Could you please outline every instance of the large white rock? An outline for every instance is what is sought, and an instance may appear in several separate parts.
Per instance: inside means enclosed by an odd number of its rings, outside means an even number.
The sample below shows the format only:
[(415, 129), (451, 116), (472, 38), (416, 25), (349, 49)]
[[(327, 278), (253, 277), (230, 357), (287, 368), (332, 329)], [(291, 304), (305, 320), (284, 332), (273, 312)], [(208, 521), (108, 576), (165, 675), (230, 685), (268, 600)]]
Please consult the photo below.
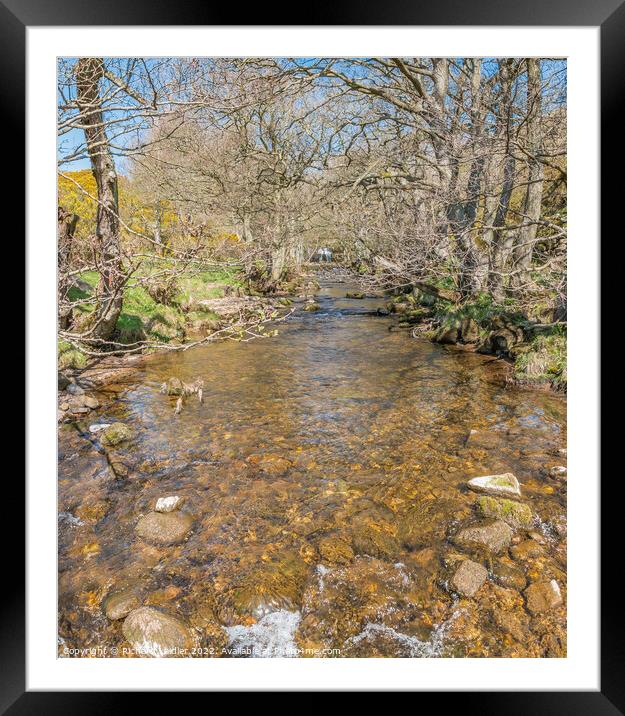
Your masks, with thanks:
[(155, 507), (155, 512), (166, 513), (171, 512), (182, 507), (184, 502), (184, 498), (177, 496), (169, 496), (167, 497), (162, 497), (157, 500)]
[(514, 496), (521, 497), (521, 492), (520, 485), (516, 477), (511, 473), (502, 473), (504, 474), (482, 476), (474, 478), (468, 481), (469, 488), (475, 491), (488, 494)]

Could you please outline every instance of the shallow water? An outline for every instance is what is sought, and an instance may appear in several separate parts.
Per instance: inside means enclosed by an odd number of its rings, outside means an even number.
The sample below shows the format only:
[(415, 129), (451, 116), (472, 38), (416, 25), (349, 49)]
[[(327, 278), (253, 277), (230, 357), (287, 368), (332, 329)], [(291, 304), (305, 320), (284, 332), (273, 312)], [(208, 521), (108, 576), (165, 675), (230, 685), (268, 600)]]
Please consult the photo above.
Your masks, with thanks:
[[(562, 656), (565, 652), (565, 606), (534, 617), (527, 612), (521, 589), (496, 581), (502, 566), (517, 570), (527, 583), (555, 579), (566, 596), (566, 487), (546, 475), (548, 467), (565, 463), (557, 451), (566, 446), (566, 400), (558, 395), (504, 387), (504, 367), (492, 358), (433, 344), (403, 331), (388, 331), (392, 319), (373, 315), (383, 299), (343, 299), (350, 285), (325, 283), (318, 294), (319, 313), (296, 312), (280, 327), (278, 337), (242, 343), (229, 341), (156, 357), (81, 427), (84, 435), (69, 425), (60, 430), (59, 493), (59, 633), (62, 645), (77, 648), (124, 644), (120, 621), (110, 623), (99, 606), (105, 594), (127, 587), (136, 590), (142, 602), (184, 619), (201, 645), (218, 645), (208, 656)], [(536, 514), (533, 538), (542, 543), (538, 557), (515, 559), (510, 552), (496, 557), (462, 552), (447, 539), (462, 525), (477, 520), (474, 495), (464, 486), (471, 476), (512, 471), (522, 484), (523, 498)], [(186, 542), (170, 546), (149, 545), (134, 533), (138, 518), (152, 509), (158, 496), (182, 495), (194, 523)], [(128, 477), (115, 480), (94, 434), (87, 436), (89, 423), (124, 421), (135, 429), (136, 439), (107, 457), (128, 467)], [(484, 563), (491, 578), (474, 599), (460, 598), (447, 588), (454, 564), (466, 555)], [(187, 382), (204, 379), (203, 402), (188, 396), (180, 415), (174, 415), (175, 399), (159, 393), (161, 384), (173, 375)], [(517, 532), (517, 543), (529, 535)]]

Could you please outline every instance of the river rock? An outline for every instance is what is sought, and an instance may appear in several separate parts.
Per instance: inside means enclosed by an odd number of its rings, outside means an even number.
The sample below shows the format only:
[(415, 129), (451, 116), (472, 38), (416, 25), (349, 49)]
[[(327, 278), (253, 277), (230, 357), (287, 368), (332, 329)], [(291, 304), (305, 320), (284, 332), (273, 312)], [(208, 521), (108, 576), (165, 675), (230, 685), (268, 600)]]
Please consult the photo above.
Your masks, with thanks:
[(125, 617), (133, 610), (138, 608), (141, 604), (139, 599), (135, 592), (131, 590), (122, 590), (117, 592), (113, 592), (104, 599), (102, 603), (102, 609), (109, 620), (113, 621), (121, 619)]
[(460, 546), (471, 548), (486, 549), (494, 553), (498, 553), (509, 546), (513, 535), (513, 531), (508, 524), (501, 520), (497, 520), (492, 523), (468, 527), (460, 531), (454, 538), (454, 542)]
[(185, 501), (183, 497), (177, 496), (159, 497), (155, 506), (155, 511), (161, 513), (168, 513), (181, 508)]
[(496, 582), (505, 587), (515, 589), (519, 591), (523, 590), (527, 585), (527, 580), (523, 571), (511, 565), (499, 561), (493, 568), (493, 575)]
[(118, 460), (114, 460), (110, 462), (110, 466), (113, 472), (117, 478), (124, 478), (128, 477), (129, 471), (129, 467), (124, 463)]
[(463, 560), (451, 579), (451, 586), (453, 590), (464, 596), (471, 597), (477, 592), (487, 579), (488, 573), (486, 569), (481, 565), (471, 560)]
[(100, 404), (98, 400), (94, 396), (86, 395), (83, 398), (83, 404), (87, 407), (91, 409), (98, 408)]
[(515, 560), (522, 561), (533, 558), (540, 557), (544, 551), (541, 545), (533, 539), (527, 539), (512, 547), (510, 551)]
[(567, 467), (563, 466), (554, 466), (549, 469), (548, 473), (550, 477), (561, 480), (566, 480), (567, 476)]
[(339, 538), (332, 536), (328, 536), (321, 539), (318, 546), (321, 558), (324, 562), (330, 565), (341, 565), (350, 563), (354, 558), (354, 553), (350, 545), (345, 541)]
[(79, 395), (83, 395), (85, 391), (82, 387), (75, 383), (69, 383), (66, 387), (66, 391), (72, 395), (78, 396)]
[(528, 610), (533, 614), (538, 614), (552, 609), (562, 604), (562, 595), (558, 583), (553, 579), (548, 582), (538, 582), (530, 585), (524, 592)]
[(177, 512), (170, 512), (166, 513), (156, 512), (150, 512), (139, 520), (135, 528), (138, 535), (148, 541), (160, 544), (170, 544), (179, 542), (183, 540), (191, 528), (193, 520), (188, 514)]
[(161, 389), (163, 393), (172, 396), (181, 396), (184, 391), (184, 387), (183, 383), (179, 378), (175, 377), (171, 377), (163, 384)]
[(483, 495), (478, 498), (476, 503), (479, 511), (484, 517), (501, 519), (514, 527), (530, 527), (533, 522), (533, 515), (531, 510), (527, 505), (507, 499), (497, 499), (491, 496)]
[(443, 326), (435, 333), (433, 340), (438, 343), (445, 344), (455, 344), (458, 342), (459, 332), (459, 325), (453, 325), (451, 326)]
[(462, 342), (466, 344), (470, 344), (477, 343), (480, 337), (479, 326), (473, 318), (469, 317), (464, 317), (461, 321), (459, 331)]
[(286, 473), (291, 468), (292, 464), (289, 460), (277, 454), (271, 453), (249, 455), (247, 462), (256, 466), (264, 472), (271, 475), (278, 475)]
[(111, 424), (107, 423), (101, 423), (97, 424), (93, 424), (89, 426), (89, 431), (92, 433), (96, 433), (101, 431), (111, 426)]
[(347, 292), (345, 296), (346, 298), (351, 299), (363, 299), (365, 298), (365, 294), (361, 292)]
[(111, 446), (115, 446), (125, 441), (131, 440), (134, 434), (131, 428), (123, 423), (119, 422), (115, 422), (103, 430), (102, 433), (101, 441), (103, 445)]
[(305, 305), (303, 310), (309, 312), (315, 312), (320, 310), (320, 306), (318, 303), (312, 302), (313, 303), (308, 303)]
[(65, 375), (59, 371), (58, 374), (58, 383), (57, 383), (59, 391), (65, 390), (70, 384), (70, 379)]
[(141, 607), (130, 612), (123, 623), (122, 630), (125, 637), (140, 656), (161, 657), (174, 656), (186, 656), (193, 645), (193, 638), (190, 630), (184, 622), (176, 617), (164, 613), (152, 607)]
[(504, 474), (482, 476), (473, 478), (468, 481), (468, 487), (474, 491), (489, 494), (521, 497), (520, 485), (516, 477), (511, 473), (502, 473)]

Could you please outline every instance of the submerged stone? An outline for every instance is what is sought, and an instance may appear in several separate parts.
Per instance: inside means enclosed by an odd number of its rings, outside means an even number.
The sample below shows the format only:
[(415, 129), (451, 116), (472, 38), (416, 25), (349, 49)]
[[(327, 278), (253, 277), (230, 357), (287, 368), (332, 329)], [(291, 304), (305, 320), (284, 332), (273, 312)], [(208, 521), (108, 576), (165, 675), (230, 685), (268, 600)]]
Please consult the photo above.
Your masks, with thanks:
[(102, 608), (107, 618), (113, 621), (121, 619), (128, 615), (131, 611), (139, 607), (141, 603), (135, 592), (131, 590), (121, 590), (123, 591), (114, 592), (107, 596), (102, 603)]
[(555, 466), (550, 468), (548, 473), (550, 477), (561, 480), (566, 480), (567, 476), (567, 467), (563, 466)]
[(479, 511), (485, 517), (501, 519), (514, 527), (530, 527), (533, 522), (533, 515), (531, 510), (527, 505), (507, 499), (497, 499), (491, 496), (483, 495), (477, 499), (476, 503)]
[(516, 560), (523, 561), (541, 556), (544, 552), (543, 547), (536, 541), (532, 539), (528, 539), (523, 541), (511, 548), (511, 554)]
[(461, 546), (471, 548), (486, 549), (494, 553), (498, 553), (509, 546), (513, 535), (513, 531), (507, 523), (501, 520), (497, 520), (489, 524), (480, 525), (469, 527), (462, 530), (454, 537), (454, 542)]
[(161, 392), (167, 395), (174, 396), (179, 396), (183, 395), (184, 389), (183, 381), (176, 377), (170, 377), (166, 382), (162, 384), (161, 388)]
[(527, 580), (523, 571), (511, 565), (501, 562), (500, 562), (493, 567), (493, 574), (496, 582), (507, 588), (512, 588), (521, 591), (527, 586)]
[(504, 473), (497, 475), (490, 475), (473, 478), (468, 481), (468, 487), (474, 491), (489, 494), (514, 496), (521, 497), (521, 492), (520, 485), (516, 477), (511, 473)]
[(191, 528), (193, 520), (190, 516), (184, 513), (178, 512), (160, 513), (162, 512), (150, 512), (139, 520), (135, 529), (139, 536), (149, 541), (159, 544), (177, 543), (183, 540)]
[(329, 565), (336, 565), (347, 564), (352, 561), (354, 557), (354, 553), (350, 545), (345, 541), (337, 537), (329, 536), (320, 540), (319, 545), (319, 550), (322, 560)]
[(152, 607), (141, 607), (129, 613), (121, 628), (127, 640), (137, 652), (137, 656), (164, 657), (188, 656), (193, 644), (193, 638), (190, 630), (184, 622), (176, 617), (163, 613)]

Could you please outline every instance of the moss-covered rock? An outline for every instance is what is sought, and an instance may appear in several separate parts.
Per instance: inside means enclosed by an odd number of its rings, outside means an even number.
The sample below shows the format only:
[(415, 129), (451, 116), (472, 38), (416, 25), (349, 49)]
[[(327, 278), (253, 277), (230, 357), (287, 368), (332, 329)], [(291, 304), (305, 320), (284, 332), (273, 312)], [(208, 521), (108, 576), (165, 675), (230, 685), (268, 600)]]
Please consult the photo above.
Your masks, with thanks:
[(478, 510), (484, 517), (501, 519), (514, 527), (530, 527), (533, 522), (533, 515), (531, 510), (527, 505), (508, 499), (497, 499), (491, 496), (483, 495), (477, 498), (476, 503)]
[(133, 430), (128, 426), (121, 422), (117, 422), (112, 424), (102, 431), (101, 441), (103, 445), (114, 447), (123, 442), (131, 440), (134, 436)]
[(314, 312), (319, 311), (321, 307), (318, 303), (312, 302), (314, 303), (308, 303), (305, 305), (303, 310), (307, 312)]

